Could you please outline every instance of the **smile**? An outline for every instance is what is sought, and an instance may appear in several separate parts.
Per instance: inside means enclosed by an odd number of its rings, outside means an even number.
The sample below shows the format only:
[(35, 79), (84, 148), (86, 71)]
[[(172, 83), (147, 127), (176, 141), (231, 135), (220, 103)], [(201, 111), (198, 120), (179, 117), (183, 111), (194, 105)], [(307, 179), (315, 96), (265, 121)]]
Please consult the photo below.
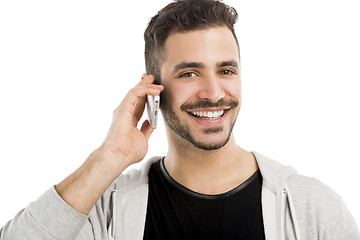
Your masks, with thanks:
[(216, 111), (192, 111), (191, 114), (196, 117), (201, 119), (214, 120), (218, 119), (222, 117), (225, 111), (226, 110), (220, 110)]

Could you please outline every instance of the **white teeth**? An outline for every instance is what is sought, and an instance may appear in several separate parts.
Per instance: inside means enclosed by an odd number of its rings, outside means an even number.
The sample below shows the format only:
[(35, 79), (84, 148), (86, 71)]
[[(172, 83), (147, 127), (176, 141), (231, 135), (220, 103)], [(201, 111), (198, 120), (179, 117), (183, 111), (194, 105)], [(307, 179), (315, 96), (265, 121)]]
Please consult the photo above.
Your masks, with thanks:
[(205, 112), (200, 111), (190, 112), (195, 116), (196, 116), (200, 118), (208, 119), (212, 119), (211, 120), (219, 118), (224, 114), (225, 110), (218, 110), (220, 111), (209, 112), (211, 111)]

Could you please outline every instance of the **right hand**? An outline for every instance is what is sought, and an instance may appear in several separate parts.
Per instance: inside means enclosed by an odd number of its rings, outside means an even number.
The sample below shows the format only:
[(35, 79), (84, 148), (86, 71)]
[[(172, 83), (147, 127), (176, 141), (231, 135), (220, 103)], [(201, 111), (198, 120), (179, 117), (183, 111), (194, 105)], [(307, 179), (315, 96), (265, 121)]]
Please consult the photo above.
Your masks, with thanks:
[(158, 85), (152, 84), (155, 76), (144, 74), (141, 81), (133, 88), (129, 91), (119, 106), (114, 110), (113, 115), (112, 123), (105, 139), (100, 148), (107, 153), (108, 153), (117, 157), (125, 158), (126, 164), (128, 166), (134, 163), (140, 162), (146, 155), (148, 148), (148, 140), (153, 130), (147, 120), (144, 121), (140, 129), (140, 130), (136, 127), (143, 114), (145, 107), (146, 99), (146, 95), (159, 95), (164, 88), (162, 85)]

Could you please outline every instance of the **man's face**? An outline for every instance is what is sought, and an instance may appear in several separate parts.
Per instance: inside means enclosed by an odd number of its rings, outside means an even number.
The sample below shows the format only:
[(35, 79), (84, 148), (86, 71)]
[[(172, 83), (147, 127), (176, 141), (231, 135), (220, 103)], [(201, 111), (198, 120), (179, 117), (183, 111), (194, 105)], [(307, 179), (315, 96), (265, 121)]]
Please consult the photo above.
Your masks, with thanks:
[(172, 33), (165, 42), (163, 61), (161, 67), (161, 83), (165, 88), (162, 94), (161, 108), (166, 124), (181, 140), (185, 140), (202, 149), (213, 150), (221, 148), (228, 142), (241, 105), (241, 88), (239, 54), (238, 46), (230, 30), (224, 26), (202, 30), (196, 30), (185, 33)]

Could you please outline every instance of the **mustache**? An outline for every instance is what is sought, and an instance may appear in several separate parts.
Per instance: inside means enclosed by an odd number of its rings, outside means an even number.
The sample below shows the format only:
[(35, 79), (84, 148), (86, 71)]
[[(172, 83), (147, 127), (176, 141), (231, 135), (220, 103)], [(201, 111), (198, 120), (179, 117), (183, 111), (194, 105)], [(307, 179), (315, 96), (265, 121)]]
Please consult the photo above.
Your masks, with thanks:
[(221, 107), (230, 108), (234, 108), (238, 106), (239, 102), (236, 100), (232, 100), (226, 101), (222, 99), (220, 99), (220, 100), (216, 102), (206, 101), (199, 101), (195, 103), (185, 103), (180, 106), (180, 109), (183, 111), (189, 111), (201, 108), (217, 108)]

